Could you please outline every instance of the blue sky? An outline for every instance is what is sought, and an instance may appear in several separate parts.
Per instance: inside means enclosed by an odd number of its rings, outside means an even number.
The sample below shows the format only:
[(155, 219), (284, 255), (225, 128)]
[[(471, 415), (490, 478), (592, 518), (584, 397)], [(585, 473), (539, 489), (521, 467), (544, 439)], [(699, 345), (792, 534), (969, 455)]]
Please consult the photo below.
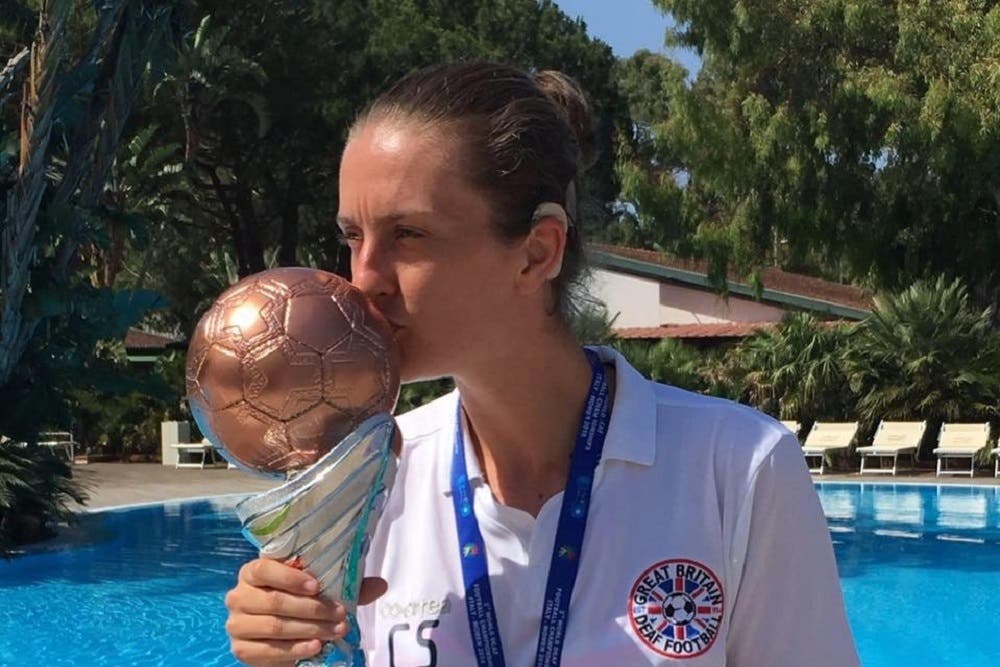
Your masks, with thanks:
[(586, 22), (588, 33), (610, 44), (616, 56), (629, 56), (639, 49), (668, 53), (692, 73), (697, 72), (699, 60), (694, 53), (685, 51), (668, 51), (664, 44), (665, 31), (673, 21), (653, 4), (651, 0), (554, 0), (556, 4), (570, 17), (580, 17)]

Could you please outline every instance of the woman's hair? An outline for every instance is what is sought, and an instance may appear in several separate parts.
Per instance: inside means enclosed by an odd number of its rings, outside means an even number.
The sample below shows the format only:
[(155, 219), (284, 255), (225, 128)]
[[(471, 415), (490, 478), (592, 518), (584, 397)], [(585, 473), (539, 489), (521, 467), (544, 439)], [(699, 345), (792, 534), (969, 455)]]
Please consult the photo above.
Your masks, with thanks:
[(364, 110), (351, 130), (352, 134), (369, 121), (415, 121), (458, 138), (463, 147), (463, 173), (469, 174), (472, 185), (485, 194), (492, 210), (494, 227), (501, 238), (508, 240), (522, 239), (534, 226), (533, 213), (541, 202), (561, 203), (569, 215), (569, 227), (561, 274), (553, 281), (557, 308), (567, 314), (573, 303), (573, 293), (579, 285), (585, 264), (579, 217), (578, 176), (595, 161), (596, 146), (593, 117), (589, 103), (579, 85), (565, 74), (550, 70), (530, 73), (502, 64), (478, 62), (437, 66), (410, 73), (381, 95)]

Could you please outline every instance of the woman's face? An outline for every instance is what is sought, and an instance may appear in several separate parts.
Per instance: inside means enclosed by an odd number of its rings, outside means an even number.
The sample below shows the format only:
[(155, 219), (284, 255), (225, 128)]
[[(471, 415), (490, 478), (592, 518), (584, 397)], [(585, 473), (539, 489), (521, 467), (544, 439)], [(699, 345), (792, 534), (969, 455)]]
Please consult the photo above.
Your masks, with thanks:
[(461, 374), (510, 337), (504, 335), (517, 320), (519, 302), (516, 279), (522, 257), (517, 244), (503, 243), (491, 228), (489, 207), (482, 195), (467, 184), (455, 139), (410, 122), (372, 121), (358, 129), (346, 147), (341, 164), (338, 224), (350, 249), (353, 281), (375, 304), (393, 326), (400, 357), (400, 369), (403, 382)]

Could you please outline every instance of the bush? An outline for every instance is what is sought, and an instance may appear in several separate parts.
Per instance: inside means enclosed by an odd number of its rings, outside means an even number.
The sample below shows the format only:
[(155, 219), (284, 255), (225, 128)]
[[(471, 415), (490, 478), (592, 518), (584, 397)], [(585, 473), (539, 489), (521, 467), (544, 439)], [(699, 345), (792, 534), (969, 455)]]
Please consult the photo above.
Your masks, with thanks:
[(805, 423), (817, 420), (840, 420), (848, 417), (854, 408), (843, 360), (848, 343), (849, 327), (841, 325), (829, 325), (808, 314), (796, 313), (790, 315), (776, 327), (759, 331), (728, 352), (724, 364), (726, 375), (738, 399), (782, 419), (795, 419)]
[(16, 547), (45, 539), (54, 535), (52, 524), (56, 521), (74, 521), (74, 516), (68, 507), (70, 500), (83, 504), (87, 496), (73, 479), (69, 463), (57, 458), (50, 452), (36, 446), (21, 447), (9, 443), (0, 447), (0, 556), (9, 557)]
[(702, 374), (705, 369), (705, 357), (697, 349), (675, 339), (666, 338), (654, 342), (642, 340), (631, 340), (615, 339), (612, 344), (642, 375), (656, 382), (667, 384), (692, 391), (704, 391), (708, 389), (708, 382)]
[(396, 405), (395, 414), (399, 415), (421, 406), (453, 390), (455, 384), (449, 379), (441, 379), (407, 384), (401, 387), (400, 395)]

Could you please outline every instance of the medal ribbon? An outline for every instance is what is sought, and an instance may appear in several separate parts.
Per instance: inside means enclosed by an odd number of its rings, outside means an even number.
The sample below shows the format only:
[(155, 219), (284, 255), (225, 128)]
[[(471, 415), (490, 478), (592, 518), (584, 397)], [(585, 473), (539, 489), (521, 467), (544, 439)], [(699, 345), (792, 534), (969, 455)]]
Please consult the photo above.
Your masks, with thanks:
[[(609, 388), (605, 371), (596, 351), (585, 349), (593, 375), (583, 416), (571, 460), (569, 476), (564, 492), (545, 592), (535, 663), (536, 667), (557, 667), (560, 661), (569, 618), (569, 605), (578, 572), (595, 470), (600, 460), (610, 419)], [(473, 645), (479, 667), (506, 667), (490, 584), (484, 541), (473, 508), (473, 496), (467, 473), (461, 406), (459, 401), (451, 473), (452, 496), (458, 534), (467, 612)]]

